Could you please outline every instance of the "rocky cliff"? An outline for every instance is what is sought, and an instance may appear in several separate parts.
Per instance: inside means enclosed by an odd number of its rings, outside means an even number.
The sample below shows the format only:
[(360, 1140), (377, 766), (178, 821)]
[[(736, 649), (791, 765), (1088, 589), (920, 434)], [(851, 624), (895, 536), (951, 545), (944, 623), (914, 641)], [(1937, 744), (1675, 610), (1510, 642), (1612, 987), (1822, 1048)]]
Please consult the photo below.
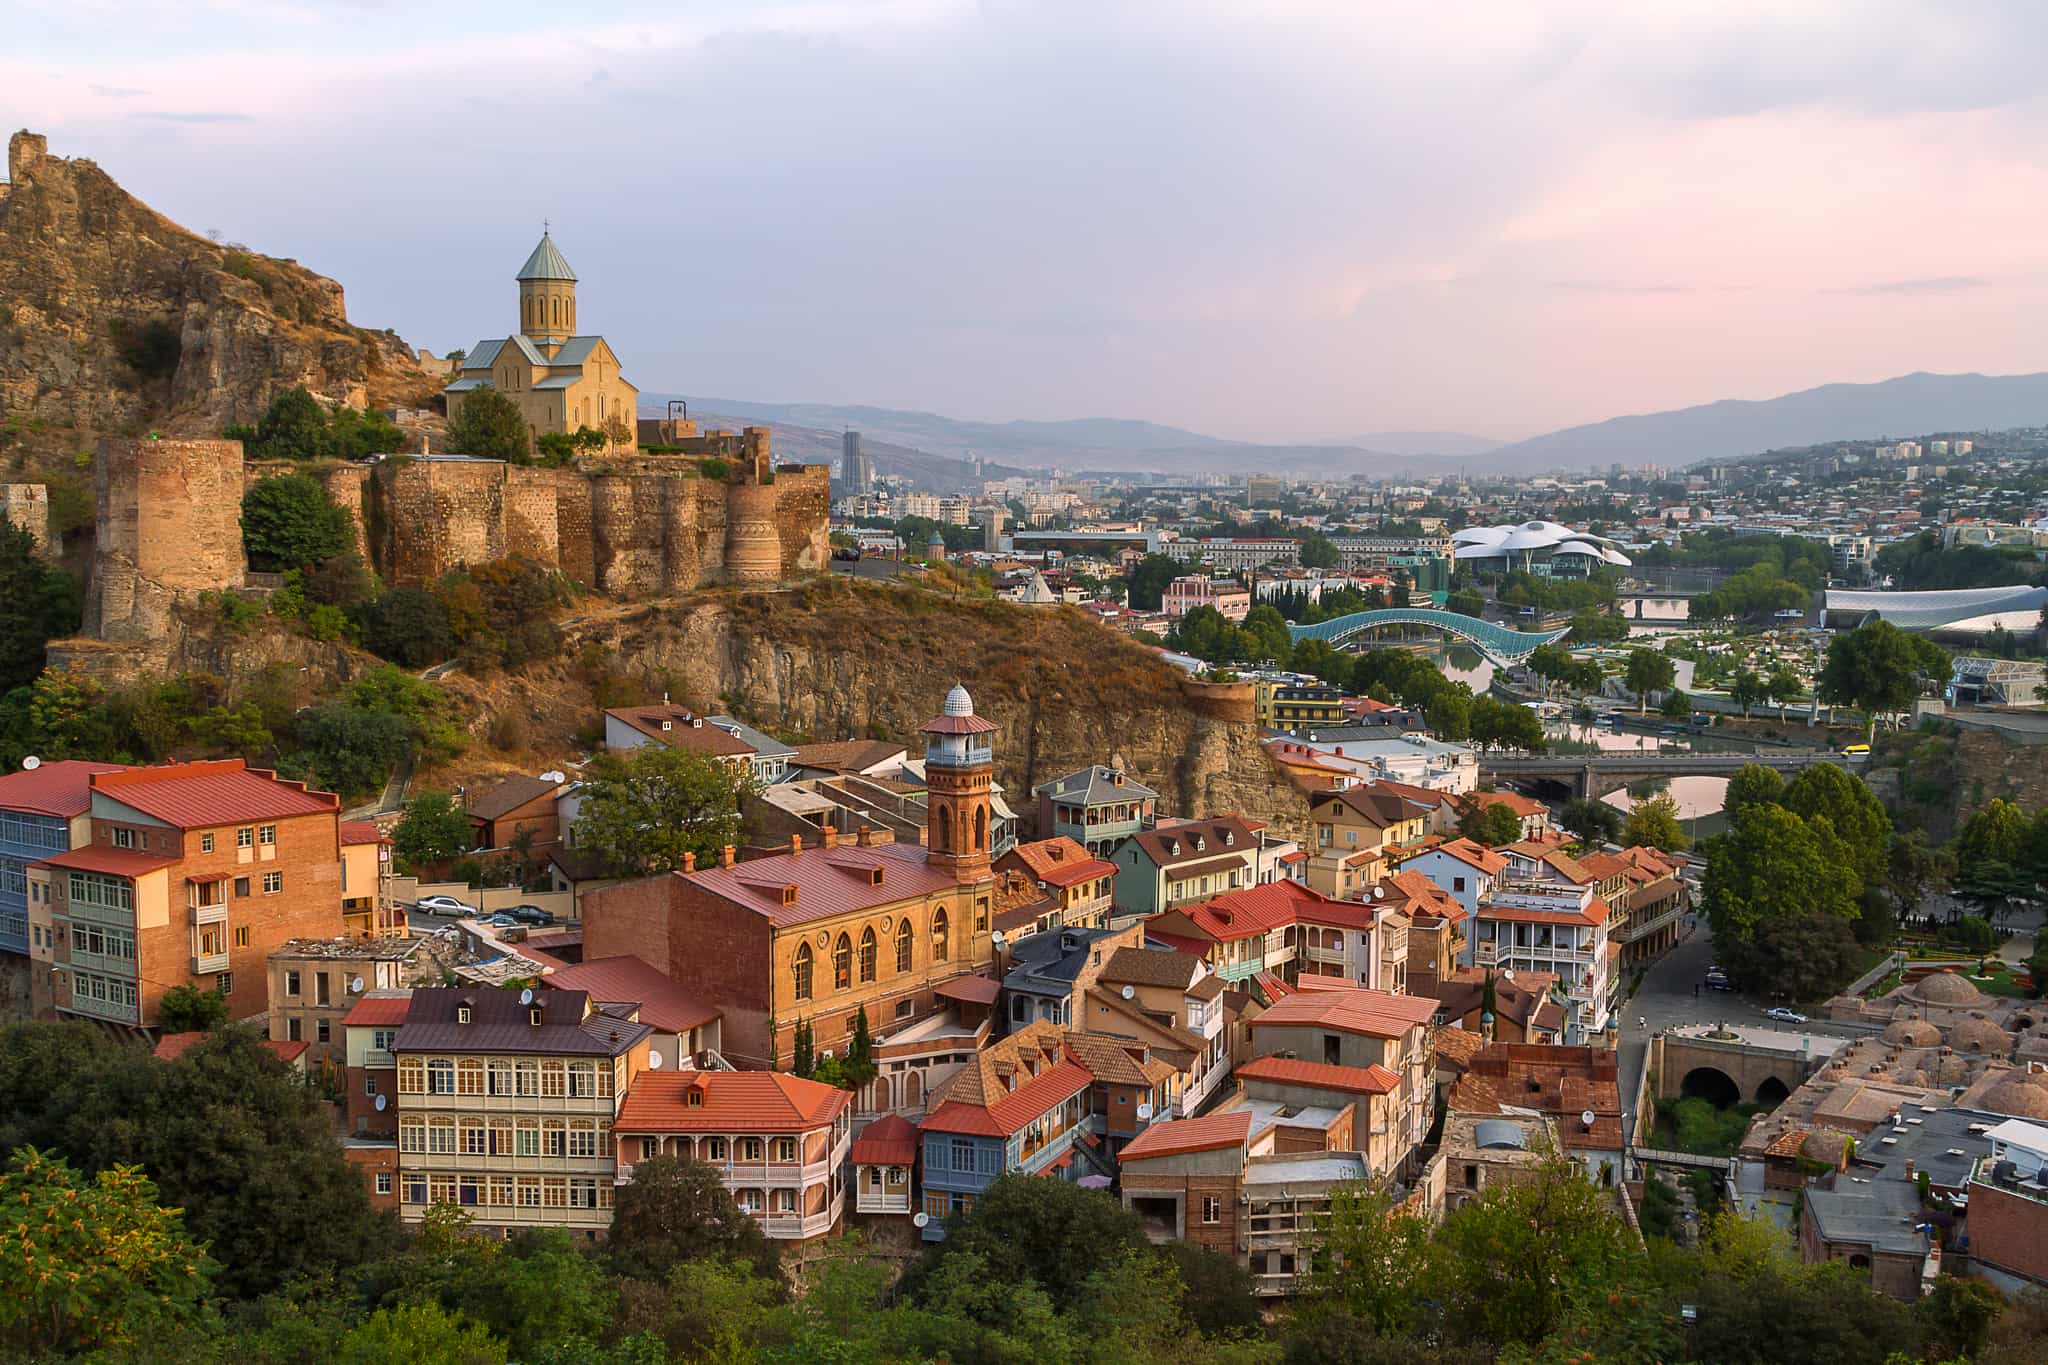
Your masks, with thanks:
[(127, 193), (93, 162), (49, 157), (44, 137), (20, 131), (9, 140), (8, 183), (0, 188), (0, 449), (14, 445), (18, 468), (90, 449), (93, 437), (157, 429), (169, 434), (217, 435), (227, 422), (254, 422), (279, 390), (300, 385), (324, 398), (353, 405), (418, 402), (431, 386), (406, 344), (393, 334), (356, 328), (347, 320), (341, 286), (295, 263), (212, 242), (175, 224)]
[(650, 699), (663, 693), (703, 711), (731, 711), (771, 732), (798, 739), (883, 738), (918, 745), (918, 727), (939, 713), (945, 692), (957, 681), (967, 685), (980, 713), (997, 723), (997, 776), (1020, 815), (1032, 810), (1031, 787), (1079, 767), (1120, 755), (1134, 777), (1159, 791), (1166, 814), (1237, 812), (1299, 835), (1307, 832), (1307, 802), (1272, 766), (1250, 721), (1206, 714), (1188, 702), (1178, 670), (1072, 609), (1034, 609), (985, 600), (949, 600), (935, 594), (833, 578), (782, 591), (718, 591), (570, 622), (568, 654), (578, 665), (496, 680), (451, 676), (443, 681), (479, 717), (509, 711), (522, 716), (536, 753), (560, 753), (599, 714), (590, 674), (599, 666)]

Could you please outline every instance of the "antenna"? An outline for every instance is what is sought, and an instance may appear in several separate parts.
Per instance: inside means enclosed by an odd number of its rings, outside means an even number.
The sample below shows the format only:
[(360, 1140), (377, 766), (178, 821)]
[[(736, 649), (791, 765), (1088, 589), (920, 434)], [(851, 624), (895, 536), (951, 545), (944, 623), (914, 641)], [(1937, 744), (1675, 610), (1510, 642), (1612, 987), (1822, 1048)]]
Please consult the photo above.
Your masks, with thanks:
[(364, 988), (364, 979), (359, 975), (351, 979), (350, 988), (351, 993), (361, 993)]
[(380, 1092), (375, 1098), (374, 1107), (377, 1111), (381, 1112), (387, 1107), (388, 1101), (388, 1097)]
[(530, 987), (522, 989), (519, 999), (521, 1005), (531, 1005), (534, 999), (534, 990)]
[(34, 771), (40, 767), (42, 760), (37, 756), (32, 754), (25, 757), (22, 761), (22, 768), (27, 771)]
[(657, 1051), (650, 1051), (649, 1058), (649, 1065), (651, 1069), (659, 1069), (665, 1064), (661, 1053)]
[(1134, 987), (1127, 984), (1122, 987), (1120, 994), (1122, 998), (1127, 1001), (1133, 999), (1135, 994)]

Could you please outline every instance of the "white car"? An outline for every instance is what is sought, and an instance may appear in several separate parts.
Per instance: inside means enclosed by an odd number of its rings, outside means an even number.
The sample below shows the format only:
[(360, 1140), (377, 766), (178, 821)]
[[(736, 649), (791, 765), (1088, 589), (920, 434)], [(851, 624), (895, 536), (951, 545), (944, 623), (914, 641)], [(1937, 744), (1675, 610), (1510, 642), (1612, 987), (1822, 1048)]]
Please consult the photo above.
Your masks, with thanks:
[(1804, 1024), (1808, 1022), (1808, 1017), (1804, 1015), (1785, 1007), (1775, 1007), (1764, 1011), (1766, 1017), (1779, 1022), (1791, 1024)]
[(477, 908), (451, 896), (441, 895), (435, 895), (421, 898), (414, 907), (423, 913), (438, 916), (452, 916), (459, 917), (476, 916), (479, 912)]

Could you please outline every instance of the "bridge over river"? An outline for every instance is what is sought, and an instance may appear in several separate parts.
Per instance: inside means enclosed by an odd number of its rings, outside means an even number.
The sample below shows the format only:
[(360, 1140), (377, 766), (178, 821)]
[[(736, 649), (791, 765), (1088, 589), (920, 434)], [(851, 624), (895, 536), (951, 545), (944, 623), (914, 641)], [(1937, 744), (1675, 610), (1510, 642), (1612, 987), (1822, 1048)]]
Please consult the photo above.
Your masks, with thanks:
[(1551, 781), (1571, 787), (1578, 796), (1594, 798), (1650, 779), (1689, 776), (1731, 777), (1746, 765), (1757, 764), (1790, 775), (1818, 763), (1849, 766), (1847, 757), (1828, 750), (1782, 750), (1754, 753), (1635, 752), (1594, 755), (1480, 755), (1481, 777), (1507, 781)]

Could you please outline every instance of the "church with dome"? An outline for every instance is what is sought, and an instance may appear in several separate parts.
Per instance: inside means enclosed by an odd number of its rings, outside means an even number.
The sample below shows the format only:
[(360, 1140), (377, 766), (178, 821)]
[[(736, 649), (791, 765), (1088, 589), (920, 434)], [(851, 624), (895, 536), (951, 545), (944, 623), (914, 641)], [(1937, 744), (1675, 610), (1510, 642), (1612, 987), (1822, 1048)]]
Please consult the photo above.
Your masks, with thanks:
[(530, 446), (547, 434), (571, 434), (586, 427), (604, 434), (603, 454), (633, 453), (637, 439), (637, 389), (623, 378), (620, 361), (601, 335), (577, 333), (576, 274), (546, 231), (517, 274), (519, 327), (511, 336), (479, 341), (464, 357), (455, 378), (444, 390), (449, 421), (453, 422), (470, 394), (493, 388), (513, 402), (526, 422)]

